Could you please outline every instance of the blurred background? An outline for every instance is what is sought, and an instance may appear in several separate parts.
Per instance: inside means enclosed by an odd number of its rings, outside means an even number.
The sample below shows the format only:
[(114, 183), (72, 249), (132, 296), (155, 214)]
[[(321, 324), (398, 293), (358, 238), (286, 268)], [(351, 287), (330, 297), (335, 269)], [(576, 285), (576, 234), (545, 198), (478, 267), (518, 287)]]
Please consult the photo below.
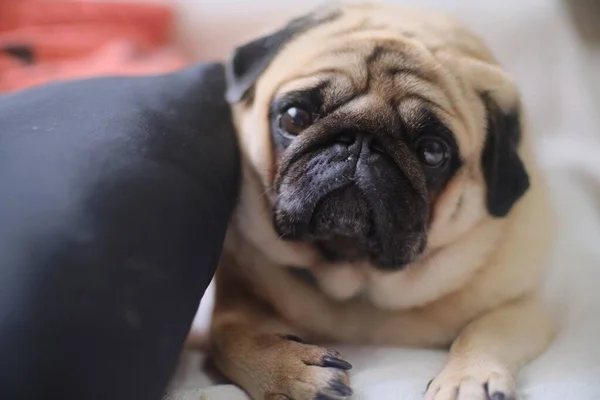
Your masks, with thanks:
[[(148, 74), (167, 72), (198, 61), (225, 61), (234, 46), (285, 23), (287, 19), (325, 2), (321, 0), (303, 0), (294, 3), (280, 0), (0, 0), (0, 93), (13, 91), (55, 80), (99, 75)], [(452, 13), (481, 35), (520, 86), (539, 157), (546, 170), (568, 170), (574, 173), (568, 178), (582, 181), (587, 191), (594, 193), (596, 204), (600, 206), (600, 106), (600, 0), (379, 0), (384, 2), (405, 3)], [(194, 325), (201, 330), (207, 323), (211, 302), (209, 291)], [(206, 381), (184, 378), (192, 386), (202, 386)], [(576, 207), (573, 198), (563, 201), (569, 207)]]

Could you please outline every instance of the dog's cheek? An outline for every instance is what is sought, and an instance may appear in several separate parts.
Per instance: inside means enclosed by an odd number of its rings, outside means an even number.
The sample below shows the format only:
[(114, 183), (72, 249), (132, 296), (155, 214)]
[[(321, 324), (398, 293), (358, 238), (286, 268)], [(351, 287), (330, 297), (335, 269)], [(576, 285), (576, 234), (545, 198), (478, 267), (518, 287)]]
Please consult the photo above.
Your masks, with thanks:
[(450, 181), (445, 188), (431, 203), (431, 215), (428, 237), (428, 243), (431, 248), (436, 248), (441, 247), (451, 242), (474, 227), (480, 220), (486, 216), (485, 197), (485, 189), (482, 183), (473, 180), (464, 173), (460, 173)]
[(264, 112), (255, 104), (253, 108), (244, 109), (236, 108), (236, 118), (239, 124), (238, 133), (238, 141), (243, 157), (244, 162), (249, 168), (244, 179), (252, 180), (254, 182), (258, 178), (265, 194), (269, 194), (267, 189), (272, 187), (277, 170), (276, 165), (277, 160), (273, 149), (273, 145), (270, 133), (269, 121), (260, 115)]

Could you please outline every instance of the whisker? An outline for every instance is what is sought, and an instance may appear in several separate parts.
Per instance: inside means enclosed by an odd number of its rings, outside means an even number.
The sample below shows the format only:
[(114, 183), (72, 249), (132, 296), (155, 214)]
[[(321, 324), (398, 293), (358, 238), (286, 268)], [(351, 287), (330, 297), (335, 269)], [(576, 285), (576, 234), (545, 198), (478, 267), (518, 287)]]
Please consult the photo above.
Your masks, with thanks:
[(274, 188), (274, 185), (271, 185), (267, 187), (263, 193), (258, 196), (258, 198), (259, 200), (266, 196), (270, 190)]

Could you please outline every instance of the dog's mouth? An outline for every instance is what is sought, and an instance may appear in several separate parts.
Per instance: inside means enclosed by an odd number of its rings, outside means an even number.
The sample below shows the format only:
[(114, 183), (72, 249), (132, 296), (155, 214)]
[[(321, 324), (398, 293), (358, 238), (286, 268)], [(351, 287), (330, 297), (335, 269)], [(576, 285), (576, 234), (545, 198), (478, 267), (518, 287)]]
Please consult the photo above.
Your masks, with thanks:
[(370, 257), (369, 246), (367, 240), (372, 230), (372, 218), (367, 200), (356, 185), (349, 185), (334, 191), (320, 200), (316, 206), (308, 228), (308, 239), (315, 244), (325, 258), (330, 261), (360, 261)]
[(337, 235), (324, 239), (316, 240), (315, 244), (324, 258), (332, 262), (343, 261), (353, 262), (368, 259), (369, 255), (368, 247), (363, 242), (360, 238), (348, 236)]
[[(415, 259), (424, 249), (426, 241), (424, 231), (420, 231), (418, 226), (397, 225), (392, 214), (394, 210), (372, 205), (374, 200), (356, 184), (350, 184), (334, 190), (319, 200), (312, 211), (308, 224), (302, 229), (287, 220), (282, 224), (282, 219), (275, 221), (275, 226), (284, 229), (294, 225), (294, 237), (282, 235), (282, 239), (300, 241), (314, 245), (326, 261), (334, 263), (343, 262), (367, 262), (381, 269), (400, 269)], [(297, 208), (302, 209), (305, 205), (300, 203)]]

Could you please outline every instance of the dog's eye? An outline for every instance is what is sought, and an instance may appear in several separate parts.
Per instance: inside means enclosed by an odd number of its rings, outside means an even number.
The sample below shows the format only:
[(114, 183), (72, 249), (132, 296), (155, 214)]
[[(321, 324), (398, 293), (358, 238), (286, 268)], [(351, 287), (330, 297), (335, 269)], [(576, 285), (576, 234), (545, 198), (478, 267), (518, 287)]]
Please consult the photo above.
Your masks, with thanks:
[(420, 140), (417, 144), (417, 154), (421, 162), (428, 167), (439, 167), (445, 162), (448, 157), (448, 148), (445, 143), (441, 140), (433, 138), (427, 138)]
[(304, 130), (309, 127), (312, 123), (312, 115), (307, 111), (301, 108), (297, 107), (290, 107), (281, 115), (280, 120), (280, 126), (283, 131), (288, 134), (295, 136), (299, 134)]

